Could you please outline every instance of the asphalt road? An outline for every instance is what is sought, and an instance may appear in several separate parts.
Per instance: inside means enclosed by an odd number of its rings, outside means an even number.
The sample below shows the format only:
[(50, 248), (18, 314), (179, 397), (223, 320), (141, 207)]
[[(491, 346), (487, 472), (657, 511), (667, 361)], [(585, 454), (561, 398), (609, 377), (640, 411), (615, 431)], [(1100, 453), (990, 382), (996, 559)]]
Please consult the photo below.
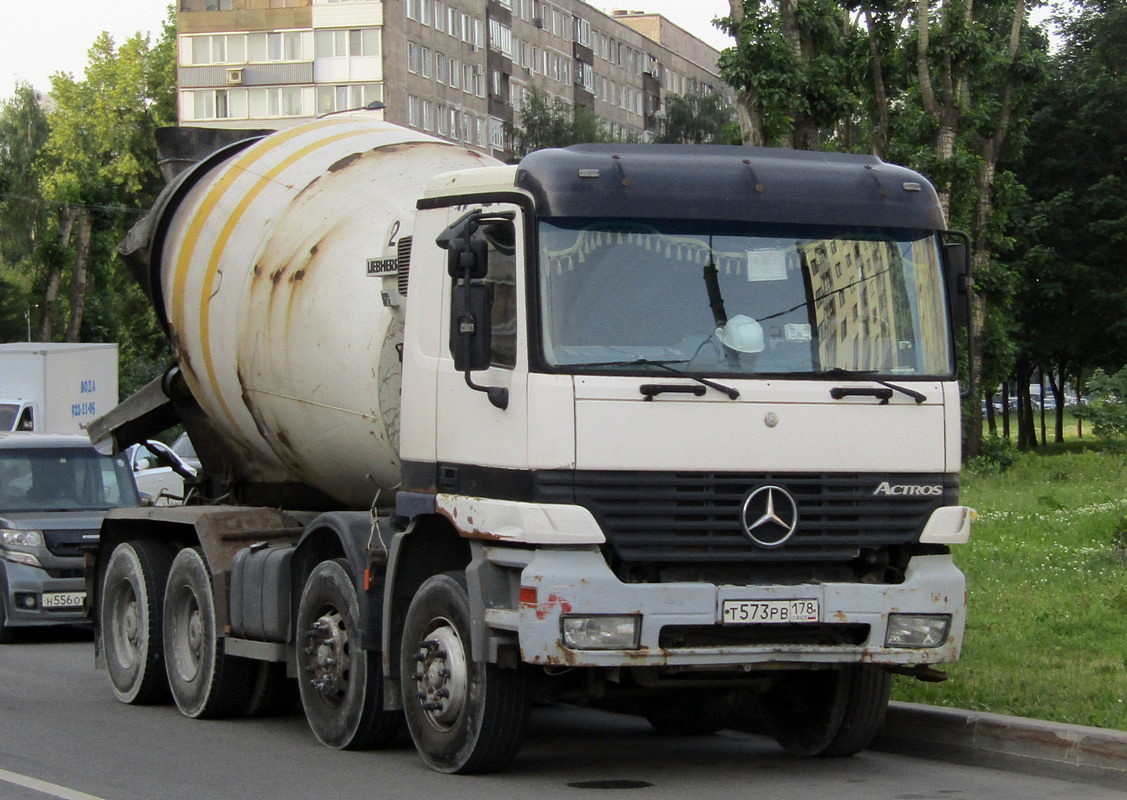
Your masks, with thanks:
[(203, 722), (185, 719), (172, 707), (128, 707), (113, 700), (105, 674), (94, 669), (91, 636), (82, 631), (44, 633), (40, 631), (0, 648), (0, 800), (138, 800), (230, 798), (420, 798), (449, 796), (465, 800), (508, 798), (646, 798), (754, 798), (758, 800), (980, 800), (1126, 798), (1127, 791), (986, 767), (961, 765), (884, 752), (868, 752), (842, 760), (809, 760), (786, 757), (769, 738), (733, 732), (694, 738), (657, 737), (645, 721), (621, 715), (563, 707), (536, 708), (527, 741), (513, 768), (500, 775), (464, 777), (438, 775), (425, 768), (407, 740), (385, 752), (343, 754), (317, 745), (299, 714), (277, 719)]

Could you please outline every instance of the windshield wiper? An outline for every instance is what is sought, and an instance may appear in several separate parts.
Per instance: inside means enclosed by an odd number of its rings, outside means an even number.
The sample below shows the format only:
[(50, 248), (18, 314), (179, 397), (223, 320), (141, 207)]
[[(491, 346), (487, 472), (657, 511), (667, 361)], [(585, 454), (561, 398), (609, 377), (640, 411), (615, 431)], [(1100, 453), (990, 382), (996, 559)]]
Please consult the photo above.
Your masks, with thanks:
[[(736, 389), (687, 372), (670, 365), (677, 363), (689, 363), (689, 359), (659, 361), (645, 358), (637, 358), (632, 360), (625, 360), (610, 362), (597, 362), (561, 365), (562, 366), (584, 368), (635, 366), (652, 366), (664, 369), (679, 376), (693, 380), (705, 386), (724, 393), (732, 400), (738, 399), (740, 392)], [(652, 399), (653, 393), (645, 391), (650, 384), (642, 387), (647, 400)]]
[[(847, 370), (843, 368), (834, 368), (816, 373), (817, 374), (845, 378), (854, 378), (860, 380), (870, 380), (884, 387), (888, 390), (895, 390), (913, 399), (917, 404), (921, 404), (928, 399), (925, 395), (913, 389), (886, 381), (874, 376), (879, 373), (875, 370)], [(830, 391), (835, 400), (848, 395), (871, 395), (882, 399), (882, 404), (886, 404), (891, 396), (890, 392), (886, 395), (885, 391), (873, 389), (867, 390), (835, 387)]]

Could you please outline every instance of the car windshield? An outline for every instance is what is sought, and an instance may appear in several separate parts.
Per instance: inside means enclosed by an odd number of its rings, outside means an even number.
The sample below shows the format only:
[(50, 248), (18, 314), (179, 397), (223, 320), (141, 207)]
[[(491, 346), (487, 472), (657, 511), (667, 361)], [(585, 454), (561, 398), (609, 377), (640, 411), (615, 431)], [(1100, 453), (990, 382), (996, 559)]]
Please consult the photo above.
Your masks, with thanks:
[(101, 510), (138, 504), (139, 500), (129, 469), (123, 458), (102, 456), (91, 448), (53, 448), (0, 449), (0, 512), (75, 510)]
[(570, 371), (592, 369), (662, 372), (659, 362), (693, 373), (724, 375), (839, 375), (847, 373), (895, 377), (951, 377), (953, 360), (937, 235), (932, 231), (829, 229), (823, 226), (792, 226), (665, 221), (552, 219), (540, 222), (539, 278), (543, 356), (549, 366)]
[(19, 409), (19, 404), (0, 403), (0, 431), (9, 431), (13, 430), (17, 413)]

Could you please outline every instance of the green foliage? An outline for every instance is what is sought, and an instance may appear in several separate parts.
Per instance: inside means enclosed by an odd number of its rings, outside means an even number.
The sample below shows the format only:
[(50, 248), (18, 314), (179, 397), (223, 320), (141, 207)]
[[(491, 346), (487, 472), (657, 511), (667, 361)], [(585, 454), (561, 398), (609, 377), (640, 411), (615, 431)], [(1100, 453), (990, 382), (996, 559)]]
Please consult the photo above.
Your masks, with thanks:
[(899, 678), (894, 682), (894, 699), (1127, 730), (1127, 705), (1122, 688), (1127, 681), (1127, 639), (1122, 635), (1127, 616), (1127, 561), (1114, 536), (1123, 529), (1120, 499), (1123, 485), (1117, 455), (1100, 450), (1050, 447), (1019, 456), (1010, 471), (963, 474), (962, 500), (979, 511), (970, 543), (954, 548), (955, 561), (967, 576), (969, 603), (965, 641), (960, 662), (942, 667), (951, 677), (946, 683), (926, 684)]
[(1093, 432), (1118, 452), (1123, 452), (1127, 447), (1127, 366), (1110, 375), (1098, 368), (1088, 380), (1090, 398), (1087, 403), (1078, 406), (1073, 410), (1076, 416), (1091, 423)]
[(974, 474), (985, 474), (1005, 472), (1015, 465), (1019, 455), (1011, 442), (1006, 439), (991, 435), (983, 438), (981, 452), (967, 463), (966, 469)]
[(622, 141), (626, 139), (612, 137), (592, 111), (581, 105), (572, 106), (561, 98), (535, 86), (525, 93), (519, 111), (521, 124), (511, 126), (510, 131), (513, 140), (514, 156), (518, 159), (535, 150), (554, 147), (565, 147), (577, 143)]
[(670, 94), (665, 96), (663, 109), (660, 118), (660, 130), (654, 141), (660, 143), (701, 144), (739, 144), (738, 129), (734, 131), (735, 117), (733, 109), (725, 104), (724, 96), (717, 92), (697, 92), (683, 95)]

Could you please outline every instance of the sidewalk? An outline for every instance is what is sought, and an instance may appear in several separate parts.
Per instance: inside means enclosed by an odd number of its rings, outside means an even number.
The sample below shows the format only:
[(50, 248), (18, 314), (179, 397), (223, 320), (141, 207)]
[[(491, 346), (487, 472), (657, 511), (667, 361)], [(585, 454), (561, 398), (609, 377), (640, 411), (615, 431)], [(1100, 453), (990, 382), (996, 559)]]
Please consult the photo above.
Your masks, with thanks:
[(890, 705), (884, 731), (872, 745), (873, 749), (935, 759), (1017, 771), (1097, 784), (1127, 791), (1127, 732), (1049, 722), (982, 712), (972, 712), (933, 706), (895, 702)]

